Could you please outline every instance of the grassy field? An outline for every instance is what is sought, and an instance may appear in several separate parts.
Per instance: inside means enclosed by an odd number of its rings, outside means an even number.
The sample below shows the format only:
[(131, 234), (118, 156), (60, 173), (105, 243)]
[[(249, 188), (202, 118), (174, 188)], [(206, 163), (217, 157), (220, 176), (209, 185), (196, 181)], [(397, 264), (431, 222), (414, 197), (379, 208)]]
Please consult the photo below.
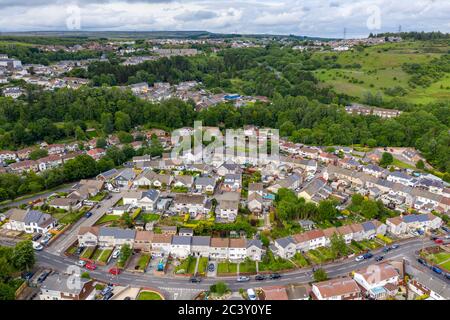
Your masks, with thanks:
[(162, 300), (161, 296), (158, 294), (154, 292), (145, 291), (141, 291), (143, 292), (140, 292), (137, 298), (137, 300)]
[(444, 269), (449, 272), (450, 272), (450, 253), (446, 252), (439, 252), (441, 253), (432, 254), (428, 255), (427, 258), (430, 261), (435, 264), (439, 267)]
[(100, 218), (96, 223), (96, 225), (98, 225), (109, 222), (120, 220), (121, 216), (122, 215), (110, 215), (106, 214)]
[[(408, 102), (424, 104), (444, 99), (450, 99), (450, 73), (439, 81), (426, 88), (419, 87), (413, 88), (409, 86), (408, 81), (411, 76), (402, 70), (402, 63), (426, 63), (448, 52), (450, 45), (442, 43), (420, 42), (405, 42), (394, 44), (386, 44), (367, 48), (361, 52), (357, 50), (339, 53), (315, 53), (315, 58), (320, 60), (333, 56), (337, 56), (336, 63), (340, 64), (343, 68), (327, 70), (323, 69), (315, 71), (316, 75), (323, 84), (333, 86), (336, 92), (343, 93), (356, 97), (363, 98), (367, 91), (373, 94), (380, 92), (384, 100), (389, 101), (394, 97), (385, 94), (384, 89), (399, 86), (408, 92), (401, 98)], [(358, 63), (362, 68), (351, 68), (346, 66)]]

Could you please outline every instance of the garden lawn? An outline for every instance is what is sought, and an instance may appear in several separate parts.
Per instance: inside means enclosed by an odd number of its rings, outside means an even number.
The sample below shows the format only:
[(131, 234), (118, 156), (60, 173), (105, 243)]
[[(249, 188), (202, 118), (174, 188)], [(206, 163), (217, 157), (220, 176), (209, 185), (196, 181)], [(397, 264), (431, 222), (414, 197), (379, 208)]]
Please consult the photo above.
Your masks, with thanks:
[(119, 220), (121, 219), (121, 215), (110, 215), (106, 214), (100, 218), (96, 223), (96, 225), (104, 224), (105, 223)]
[(446, 252), (439, 252), (441, 253), (432, 254), (428, 255), (427, 258), (429, 260), (440, 267), (441, 267), (447, 271), (450, 272), (450, 253)]
[(217, 272), (220, 273), (236, 273), (237, 271), (237, 265), (236, 263), (226, 262), (222, 262), (218, 264), (217, 268)]
[(112, 252), (112, 249), (104, 249), (106, 250), (102, 250), (102, 251), (96, 260), (98, 261), (106, 264)]
[(146, 254), (142, 254), (139, 259), (137, 263), (139, 270), (145, 270), (151, 258), (150, 255)]
[(190, 265), (192, 264), (194, 265), (193, 268), (195, 268), (195, 259), (193, 257), (189, 256), (189, 257), (181, 261), (180, 265), (178, 265), (175, 269), (175, 273), (177, 273), (182, 270), (184, 270), (184, 273), (189, 273)]
[(162, 300), (161, 296), (158, 294), (153, 292), (143, 291), (144, 292), (140, 292), (137, 298), (137, 300)]
[(209, 259), (205, 257), (201, 257), (199, 262), (198, 271), (196, 271), (200, 274), (205, 274), (206, 272), (209, 260)]
[(305, 267), (309, 265), (309, 262), (307, 260), (301, 253), (297, 252), (294, 256), (292, 260), (300, 267)]
[(87, 247), (82, 253), (80, 256), (80, 258), (90, 259), (94, 252), (95, 248), (96, 247)]
[(243, 261), (245, 262), (240, 263), (239, 268), (239, 272), (242, 273), (256, 273), (256, 264), (254, 261), (248, 260)]

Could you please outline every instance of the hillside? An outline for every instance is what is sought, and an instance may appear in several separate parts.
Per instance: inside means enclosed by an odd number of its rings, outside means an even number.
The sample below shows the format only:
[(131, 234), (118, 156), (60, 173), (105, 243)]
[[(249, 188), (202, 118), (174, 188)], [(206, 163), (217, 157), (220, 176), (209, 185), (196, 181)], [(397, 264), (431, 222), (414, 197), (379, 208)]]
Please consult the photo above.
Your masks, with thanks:
[[(410, 103), (425, 104), (450, 99), (450, 73), (445, 73), (442, 78), (427, 87), (413, 86), (409, 83), (413, 74), (407, 73), (401, 66), (405, 63), (411, 63), (426, 64), (450, 51), (450, 43), (435, 41), (417, 41), (382, 45), (365, 48), (361, 51), (355, 50), (339, 53), (326, 53), (318, 52), (314, 54), (314, 58), (320, 60), (335, 60), (342, 68), (322, 69), (316, 70), (315, 74), (323, 84), (330, 85), (339, 93), (343, 93), (362, 99), (370, 92), (374, 95), (378, 93), (382, 95), (384, 101), (389, 101), (396, 97)], [(395, 92), (388, 94), (386, 88), (402, 87)]]

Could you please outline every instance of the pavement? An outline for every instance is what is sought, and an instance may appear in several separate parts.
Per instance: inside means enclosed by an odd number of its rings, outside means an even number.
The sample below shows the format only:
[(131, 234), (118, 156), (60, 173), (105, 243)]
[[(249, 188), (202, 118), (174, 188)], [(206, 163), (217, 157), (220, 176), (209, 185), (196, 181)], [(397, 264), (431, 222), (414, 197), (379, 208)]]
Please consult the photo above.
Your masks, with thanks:
[(72, 184), (66, 184), (58, 188), (51, 191), (40, 194), (33, 196), (28, 197), (21, 200), (13, 201), (0, 205), (0, 209), (6, 207), (12, 207), (19, 206), (23, 204), (27, 204), (31, 201), (33, 201), (42, 198), (46, 198), (55, 193), (60, 192), (66, 192), (70, 191), (75, 183), (70, 183)]
[[(151, 273), (137, 274), (125, 271), (117, 276), (112, 276), (107, 273), (107, 268), (103, 267), (99, 267), (94, 271), (89, 271), (91, 277), (101, 281), (111, 282), (121, 285), (135, 287), (152, 287), (163, 291), (173, 298), (187, 297), (189, 295), (194, 296), (196, 292), (206, 290), (213, 284), (220, 280), (226, 282), (232, 291), (237, 291), (240, 287), (245, 289), (269, 285), (285, 285), (291, 283), (307, 283), (313, 281), (313, 273), (311, 268), (305, 268), (296, 270), (283, 274), (282, 279), (259, 281), (252, 280), (245, 283), (237, 283), (234, 277), (225, 277), (209, 279), (207, 278), (200, 283), (191, 283), (185, 278), (181, 278), (170, 275), (159, 277), (155, 276)], [(389, 259), (404, 258), (412, 262), (416, 261), (416, 252), (425, 246), (433, 245), (433, 242), (425, 239), (412, 239), (401, 244), (399, 248), (384, 254), (385, 260)], [(348, 275), (353, 271), (375, 263), (373, 259), (361, 262), (357, 262), (353, 259), (347, 259), (348, 260), (325, 265), (321, 267), (327, 271), (329, 278)], [(42, 251), (37, 253), (37, 261), (39, 265), (51, 268), (62, 272), (66, 272), (69, 266), (74, 266), (76, 260)], [(381, 249), (372, 251), (374, 255), (380, 254)], [(81, 272), (87, 271), (83, 269)]]

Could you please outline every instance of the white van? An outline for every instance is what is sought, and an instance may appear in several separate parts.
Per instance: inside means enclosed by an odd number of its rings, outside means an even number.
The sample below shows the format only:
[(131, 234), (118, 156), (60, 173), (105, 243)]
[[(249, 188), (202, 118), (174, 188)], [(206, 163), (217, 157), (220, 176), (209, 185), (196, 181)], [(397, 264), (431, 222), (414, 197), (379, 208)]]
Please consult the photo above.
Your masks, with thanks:
[(257, 298), (256, 294), (254, 290), (250, 288), (251, 289), (247, 289), (247, 293), (249, 300), (257, 300)]

